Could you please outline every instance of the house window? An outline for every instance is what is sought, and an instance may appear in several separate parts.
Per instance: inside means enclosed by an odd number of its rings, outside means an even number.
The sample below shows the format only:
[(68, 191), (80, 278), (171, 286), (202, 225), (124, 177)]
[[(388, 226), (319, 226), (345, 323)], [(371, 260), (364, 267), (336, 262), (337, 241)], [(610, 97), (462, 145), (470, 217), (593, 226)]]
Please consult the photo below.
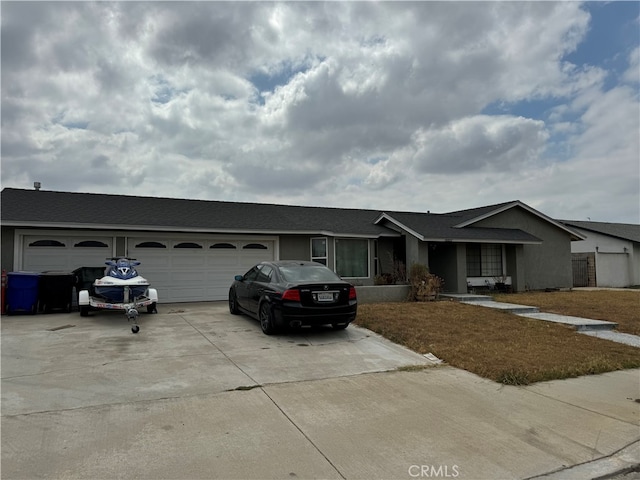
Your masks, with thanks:
[(499, 276), (503, 274), (503, 264), (502, 245), (498, 244), (468, 244), (466, 249), (467, 253), (467, 275), (471, 277), (484, 277)]
[(369, 277), (369, 241), (366, 239), (340, 239), (336, 241), (336, 273), (342, 277)]
[(327, 237), (322, 237), (318, 238), (311, 238), (311, 260), (322, 264), (327, 266)]

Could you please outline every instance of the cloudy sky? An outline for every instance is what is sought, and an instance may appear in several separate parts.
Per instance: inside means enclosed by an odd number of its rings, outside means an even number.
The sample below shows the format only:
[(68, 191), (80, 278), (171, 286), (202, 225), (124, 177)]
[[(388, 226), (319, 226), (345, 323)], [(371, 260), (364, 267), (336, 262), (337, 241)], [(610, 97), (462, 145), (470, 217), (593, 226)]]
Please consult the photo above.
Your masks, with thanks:
[(445, 212), (518, 199), (554, 218), (640, 223), (640, 4), (636, 2), (503, 2), (328, 2), (116, 2), (21, 2), (1, 1), (1, 186), (31, 189), (34, 181), (42, 182), (42, 189), (302, 205)]

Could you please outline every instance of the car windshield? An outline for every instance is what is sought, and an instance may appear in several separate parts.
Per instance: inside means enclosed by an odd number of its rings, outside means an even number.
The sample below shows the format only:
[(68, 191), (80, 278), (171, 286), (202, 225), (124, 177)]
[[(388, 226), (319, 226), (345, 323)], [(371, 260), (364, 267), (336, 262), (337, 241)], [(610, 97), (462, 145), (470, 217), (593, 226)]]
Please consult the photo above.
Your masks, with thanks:
[(279, 267), (280, 272), (285, 281), (291, 283), (314, 282), (338, 281), (342, 279), (326, 267), (319, 265), (292, 265), (290, 266), (283, 266)]

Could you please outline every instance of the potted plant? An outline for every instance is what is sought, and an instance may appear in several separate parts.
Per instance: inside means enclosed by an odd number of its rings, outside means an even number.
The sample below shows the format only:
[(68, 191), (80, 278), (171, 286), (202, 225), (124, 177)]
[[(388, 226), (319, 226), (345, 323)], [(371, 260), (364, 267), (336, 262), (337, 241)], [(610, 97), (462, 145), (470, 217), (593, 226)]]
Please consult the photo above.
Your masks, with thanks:
[(507, 291), (507, 287), (506, 282), (508, 277), (505, 275), (498, 275), (500, 276), (495, 276), (493, 277), (495, 290), (499, 292), (506, 293)]

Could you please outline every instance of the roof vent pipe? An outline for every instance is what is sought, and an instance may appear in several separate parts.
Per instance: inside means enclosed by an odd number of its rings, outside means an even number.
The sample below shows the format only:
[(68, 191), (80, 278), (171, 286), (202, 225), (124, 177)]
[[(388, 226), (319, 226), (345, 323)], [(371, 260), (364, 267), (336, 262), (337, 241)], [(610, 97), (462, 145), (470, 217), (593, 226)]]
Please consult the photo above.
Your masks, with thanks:
[(41, 187), (41, 183), (39, 182), (34, 182), (34, 186), (35, 190), (39, 191)]

